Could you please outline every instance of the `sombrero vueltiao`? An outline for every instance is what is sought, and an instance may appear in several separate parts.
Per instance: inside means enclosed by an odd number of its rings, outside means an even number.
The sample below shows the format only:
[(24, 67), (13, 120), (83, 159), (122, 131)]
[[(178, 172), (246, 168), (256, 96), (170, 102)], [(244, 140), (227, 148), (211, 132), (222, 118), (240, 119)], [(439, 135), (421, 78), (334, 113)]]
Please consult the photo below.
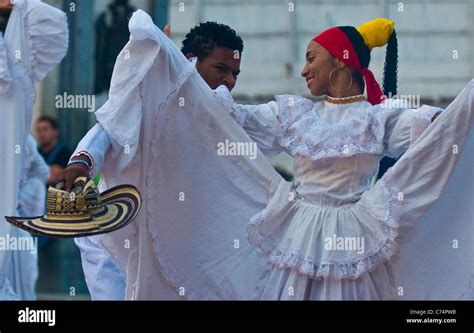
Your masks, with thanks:
[(60, 182), (48, 188), (46, 199), (46, 215), (36, 217), (5, 217), (8, 222), (22, 229), (35, 234), (53, 237), (82, 237), (110, 232), (123, 227), (132, 221), (139, 211), (141, 204), (140, 194), (134, 186), (128, 185), (121, 185), (110, 189), (100, 194), (93, 181), (84, 177), (75, 179), (71, 192), (64, 191), (64, 182)]

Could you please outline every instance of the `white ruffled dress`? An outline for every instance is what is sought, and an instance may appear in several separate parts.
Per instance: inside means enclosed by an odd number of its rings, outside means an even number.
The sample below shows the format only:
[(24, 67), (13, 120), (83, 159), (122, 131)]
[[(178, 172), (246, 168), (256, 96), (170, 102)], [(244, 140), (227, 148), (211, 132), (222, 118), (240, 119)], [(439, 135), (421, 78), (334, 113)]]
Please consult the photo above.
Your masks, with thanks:
[(269, 276), (269, 286), (262, 293), (262, 298), (305, 299), (384, 299), (397, 298), (392, 269), (387, 261), (397, 252), (398, 223), (404, 194), (401, 185), (393, 182), (390, 173), (372, 189), (382, 156), (398, 157), (409, 148), (430, 124), (432, 117), (442, 109), (424, 105), (419, 109), (409, 109), (404, 101), (389, 100), (375, 107), (366, 101), (343, 104), (333, 104), (327, 101), (315, 103), (303, 97), (287, 95), (275, 96), (276, 102), (255, 106), (237, 105), (225, 87), (220, 87), (215, 92), (263, 152), (272, 153), (286, 151), (294, 157), (294, 181), (280, 183), (265, 209), (251, 218), (248, 228), (248, 241), (261, 248), (274, 266)]
[[(116, 62), (109, 100), (96, 114), (100, 124), (94, 131), (98, 136), (106, 133), (113, 147), (101, 162), (100, 153), (93, 157), (97, 165), (103, 165), (104, 188), (130, 182), (138, 187), (143, 197), (142, 208), (134, 223), (118, 231), (101, 236), (100, 244), (126, 275), (126, 299), (145, 299), (177, 298), (200, 299), (404, 299), (455, 299), (472, 296), (473, 232), (472, 126), (474, 117), (474, 80), (470, 83), (432, 125), (430, 120), (440, 109), (427, 106), (414, 110), (392, 100), (375, 107), (366, 102), (337, 105), (326, 102), (314, 102), (298, 96), (276, 96), (276, 101), (256, 106), (244, 106), (235, 103), (224, 86), (212, 91), (196, 71), (195, 63), (187, 61), (178, 48), (154, 25), (147, 14), (138, 10), (130, 21), (131, 39)], [(286, 182), (272, 167), (264, 155), (287, 150), (294, 157), (295, 182)], [(259, 148), (256, 158), (235, 154), (219, 155), (218, 148), (223, 142), (257, 144)], [(380, 159), (385, 155), (397, 157), (403, 154), (398, 162), (374, 185)], [(454, 206), (459, 210), (447, 221), (446, 215)], [(90, 143), (96, 142), (91, 131)]]

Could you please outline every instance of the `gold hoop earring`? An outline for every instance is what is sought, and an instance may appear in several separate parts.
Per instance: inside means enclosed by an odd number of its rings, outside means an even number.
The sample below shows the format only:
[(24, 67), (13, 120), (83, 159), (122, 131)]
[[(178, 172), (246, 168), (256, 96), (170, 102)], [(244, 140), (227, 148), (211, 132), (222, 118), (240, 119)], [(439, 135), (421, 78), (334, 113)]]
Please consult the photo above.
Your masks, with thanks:
[[(352, 85), (353, 81), (352, 75), (349, 70), (348, 71), (345, 67), (339, 68), (338, 69), (337, 67), (332, 69), (329, 75), (329, 83), (332, 89), (339, 93), (344, 92), (350, 89)], [(331, 79), (333, 74), (335, 70), (339, 70), (337, 69), (341, 70), (341, 69), (347, 72), (350, 78), (350, 80), (349, 84), (347, 88), (342, 90), (338, 90), (332, 83), (332, 81)]]

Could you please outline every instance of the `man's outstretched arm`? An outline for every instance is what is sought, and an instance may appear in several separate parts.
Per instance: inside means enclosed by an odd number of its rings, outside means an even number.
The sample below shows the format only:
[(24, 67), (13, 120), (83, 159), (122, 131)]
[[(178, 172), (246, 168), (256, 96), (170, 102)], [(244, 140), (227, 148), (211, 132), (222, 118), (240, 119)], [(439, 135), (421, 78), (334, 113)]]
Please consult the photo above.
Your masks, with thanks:
[(68, 166), (60, 174), (59, 179), (65, 180), (65, 190), (70, 191), (74, 180), (79, 177), (87, 177), (92, 176), (100, 172), (102, 169), (106, 155), (111, 146), (111, 142), (106, 132), (99, 123), (92, 127), (79, 143), (69, 162)]

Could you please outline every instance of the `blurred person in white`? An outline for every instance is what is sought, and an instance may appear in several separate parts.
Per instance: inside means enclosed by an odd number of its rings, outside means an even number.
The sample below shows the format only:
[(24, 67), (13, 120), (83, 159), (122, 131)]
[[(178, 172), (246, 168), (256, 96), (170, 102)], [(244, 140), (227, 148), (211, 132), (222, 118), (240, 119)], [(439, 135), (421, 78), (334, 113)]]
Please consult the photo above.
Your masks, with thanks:
[[(280, 299), (299, 300), (454, 299), (468, 295), (473, 267), (472, 178), (472, 157), (474, 109), (474, 81), (470, 82), (446, 110), (428, 106), (412, 110), (403, 100), (384, 100), (383, 93), (368, 66), (371, 49), (388, 43), (384, 77), (384, 92), (395, 93), (397, 86), (397, 41), (393, 22), (385, 19), (374, 20), (358, 27), (337, 27), (326, 30), (309, 42), (302, 74), (312, 95), (326, 95), (325, 100), (317, 103), (299, 96), (279, 95), (272, 102), (254, 106), (235, 104), (225, 84), (212, 91), (196, 70), (196, 62), (189, 62), (143, 11), (137, 11), (130, 21), (131, 40), (117, 59), (108, 102), (95, 113), (100, 125), (78, 144), (93, 172), (103, 171), (103, 189), (123, 183), (134, 184), (144, 196), (142, 209), (134, 222), (125, 228), (100, 237), (99, 242), (126, 275), (126, 299)], [(278, 175), (263, 155), (286, 151), (295, 157), (295, 183), (287, 182)], [(260, 151), (255, 159), (232, 149), (221, 155), (219, 148), (223, 142), (251, 144), (256, 142)], [(401, 156), (397, 163), (372, 186), (382, 156)], [(69, 184), (81, 172), (66, 168), (63, 174)], [(454, 239), (463, 246), (452, 246)]]
[[(52, 68), (61, 61), (67, 51), (68, 43), (68, 29), (65, 13), (51, 6), (36, 0), (0, 0), (0, 26), (2, 30), (0, 36), (0, 112), (2, 119), (0, 123), (1, 142), (0, 147), (0, 158), (2, 162), (0, 166), (0, 186), (3, 190), (0, 196), (0, 237), (4, 238), (12, 234), (12, 226), (5, 221), (4, 216), (17, 215), (16, 210), (18, 206), (21, 179), (25, 177), (25, 165), (28, 159), (26, 152), (27, 137), (30, 130), (33, 107), (36, 97), (34, 84), (43, 79)], [(2, 250), (0, 254), (0, 299), (20, 299), (19, 293), (11, 287), (14, 283), (7, 278), (13, 269), (14, 251)]]
[[(25, 148), (26, 160), (24, 167), (24, 176), (21, 181), (18, 202), (18, 212), (19, 216), (40, 216), (44, 214), (45, 208), (46, 187), (45, 186), (50, 175), (50, 171), (49, 167), (37, 150), (37, 144), (33, 137), (29, 134)], [(23, 300), (32, 300), (36, 299), (35, 286), (38, 275), (38, 241), (33, 238), (32, 242), (28, 242), (35, 248), (21, 251), (13, 251), (12, 269), (9, 269), (9, 276), (8, 278), (17, 294)], [(18, 228), (11, 229), (11, 236), (25, 238), (30, 237), (36, 237), (31, 235), (27, 232)]]

